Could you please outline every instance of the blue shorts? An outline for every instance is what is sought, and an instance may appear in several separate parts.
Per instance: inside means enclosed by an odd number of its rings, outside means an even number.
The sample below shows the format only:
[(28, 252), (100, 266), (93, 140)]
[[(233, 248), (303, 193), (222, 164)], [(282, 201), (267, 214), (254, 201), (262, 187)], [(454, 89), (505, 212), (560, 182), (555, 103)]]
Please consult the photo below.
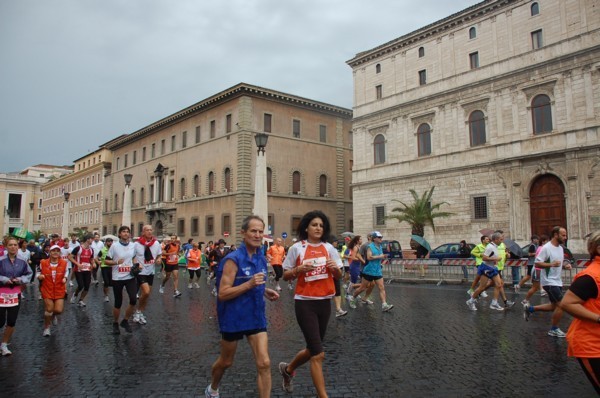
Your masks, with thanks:
[(543, 286), (544, 292), (545, 290), (548, 294), (549, 299), (551, 303), (560, 303), (563, 297), (562, 291), (562, 287), (558, 286)]
[(226, 341), (231, 342), (243, 339), (244, 336), (248, 336), (253, 335), (264, 332), (268, 331), (265, 327), (260, 329), (255, 329), (237, 332), (221, 332), (222, 338), (222, 339)]
[(350, 274), (351, 282), (354, 283), (359, 283), (360, 273), (360, 262), (353, 262), (350, 266)]
[(483, 263), (479, 266), (477, 271), (478, 275), (484, 276), (491, 279), (497, 275), (499, 275), (499, 272), (497, 268), (489, 266), (484, 263)]

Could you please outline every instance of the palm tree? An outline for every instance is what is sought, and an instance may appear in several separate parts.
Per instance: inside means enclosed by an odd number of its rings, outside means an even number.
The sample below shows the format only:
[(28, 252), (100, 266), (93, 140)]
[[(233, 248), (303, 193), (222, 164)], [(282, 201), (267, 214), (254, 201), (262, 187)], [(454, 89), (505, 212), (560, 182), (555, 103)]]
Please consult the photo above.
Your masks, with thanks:
[[(387, 216), (388, 219), (395, 219), (399, 222), (407, 222), (411, 227), (411, 234), (417, 235), (423, 237), (425, 227), (429, 225), (435, 233), (434, 219), (444, 217), (449, 217), (455, 213), (436, 211), (444, 204), (448, 204), (447, 202), (443, 202), (432, 204), (431, 200), (435, 187), (434, 185), (430, 190), (423, 193), (420, 197), (414, 189), (409, 190), (415, 202), (408, 205), (399, 200), (392, 200), (399, 203), (403, 206), (392, 209), (392, 213), (397, 212), (398, 214)], [(414, 244), (411, 239), (411, 248)]]

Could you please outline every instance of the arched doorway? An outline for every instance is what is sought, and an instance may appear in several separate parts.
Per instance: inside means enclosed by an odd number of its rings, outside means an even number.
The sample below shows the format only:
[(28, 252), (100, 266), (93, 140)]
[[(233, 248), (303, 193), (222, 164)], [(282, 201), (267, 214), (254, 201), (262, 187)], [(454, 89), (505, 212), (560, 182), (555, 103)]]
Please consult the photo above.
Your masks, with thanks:
[(157, 237), (162, 237), (163, 233), (163, 224), (161, 220), (157, 220), (154, 229), (154, 235)]
[(561, 226), (566, 227), (567, 222), (566, 217), (565, 190), (563, 183), (559, 178), (553, 175), (546, 174), (536, 179), (533, 183), (530, 190), (530, 204), (531, 224), (532, 234), (549, 234), (550, 230), (555, 226)]

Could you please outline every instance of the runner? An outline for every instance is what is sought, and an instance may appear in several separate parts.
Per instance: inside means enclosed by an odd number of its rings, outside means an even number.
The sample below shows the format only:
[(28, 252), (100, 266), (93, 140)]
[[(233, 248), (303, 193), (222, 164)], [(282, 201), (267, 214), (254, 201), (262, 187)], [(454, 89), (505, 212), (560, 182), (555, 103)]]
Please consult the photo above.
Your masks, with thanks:
[(249, 216), (242, 222), (241, 233), (243, 241), (239, 248), (227, 255), (217, 268), (217, 283), (218, 291), (217, 310), (220, 331), (222, 335), (220, 357), (213, 363), (211, 383), (205, 388), (205, 397), (212, 398), (219, 397), (218, 387), (226, 369), (232, 365), (239, 340), (246, 336), (253, 353), (257, 370), (258, 397), (269, 397), (271, 392), (271, 379), (270, 360), (268, 350), (267, 323), (264, 297), (272, 301), (279, 299), (279, 294), (275, 291), (266, 287), (267, 263), (261, 249), (264, 230), (264, 221), (257, 216)]
[(525, 297), (522, 301), (521, 304), (525, 306), (530, 304), (529, 300), (535, 293), (535, 292), (540, 290), (540, 286), (541, 268), (535, 267), (535, 259), (539, 254), (543, 246), (547, 243), (549, 239), (547, 235), (541, 235), (540, 240), (539, 239), (540, 245), (536, 249), (533, 258), (533, 263), (531, 275), (531, 280), (532, 286), (528, 291)]
[(75, 268), (77, 283), (77, 289), (73, 294), (70, 301), (72, 304), (76, 303), (78, 297), (81, 292), (81, 296), (78, 301), (78, 306), (81, 308), (86, 306), (85, 299), (88, 293), (91, 282), (92, 274), (92, 270), (96, 265), (94, 259), (94, 252), (91, 247), (91, 243), (93, 239), (93, 235), (87, 233), (83, 238), (83, 242), (80, 246), (76, 246), (71, 252), (69, 259)]
[(5, 328), (0, 346), (0, 352), (3, 357), (13, 353), (8, 349), (9, 340), (14, 332), (20, 306), (21, 294), (21, 286), (29, 282), (31, 278), (32, 272), (29, 266), (22, 260), (17, 258), (18, 244), (17, 238), (10, 237), (5, 240), (5, 247), (7, 251), (6, 257), (0, 259), (0, 327), (5, 326)]
[(57, 316), (63, 313), (66, 294), (66, 286), (68, 275), (68, 271), (67, 262), (61, 258), (61, 249), (59, 245), (55, 245), (50, 248), (50, 258), (42, 260), (40, 266), (40, 272), (38, 276), (38, 280), (43, 283), (41, 284), (42, 288), (41, 294), (44, 301), (45, 312), (44, 313), (44, 325), (43, 336), (48, 338), (51, 334), (50, 328), (52, 324), (57, 325)]
[[(193, 242), (192, 247), (187, 253), (188, 266), (187, 267), (189, 274), (189, 279), (188, 288), (192, 289), (193, 285), (198, 289), (201, 275), (201, 267), (202, 253), (197, 242)], [(196, 281), (197, 282), (193, 283), (194, 276), (196, 276)]]
[[(136, 302), (136, 298), (137, 286), (136, 279), (131, 272), (134, 265), (138, 265), (135, 255), (134, 245), (130, 241), (130, 230), (128, 226), (121, 226), (118, 231), (119, 241), (111, 246), (105, 261), (107, 264), (112, 266), (112, 284), (114, 297), (113, 320), (113, 334), (120, 334), (119, 325), (125, 329), (128, 333), (132, 333), (132, 329), (128, 321), (134, 313)], [(129, 304), (125, 312), (125, 317), (119, 322), (123, 297), (123, 288), (126, 289), (129, 299)]]
[(299, 351), (290, 363), (281, 362), (278, 367), (283, 379), (283, 389), (289, 393), (293, 392), (293, 379), (296, 369), (310, 361), (310, 371), (313, 383), (320, 398), (327, 398), (323, 370), (324, 351), (323, 342), (331, 313), (331, 300), (335, 294), (334, 278), (341, 278), (341, 273), (342, 262), (337, 251), (328, 241), (331, 231), (329, 220), (323, 212), (316, 210), (305, 214), (298, 224), (297, 235), (300, 240), (290, 248), (283, 265), (284, 271), (284, 280), (298, 279), (295, 291), (295, 310), (296, 318), (306, 341), (306, 348)]
[(92, 283), (97, 286), (99, 283), (97, 276), (98, 268), (100, 268), (97, 263), (96, 261), (100, 253), (102, 248), (104, 247), (104, 243), (100, 240), (100, 236), (98, 233), (94, 233), (93, 241), (91, 244), (91, 248), (93, 249), (94, 253), (94, 262), (96, 265), (92, 270)]
[(162, 295), (164, 292), (164, 287), (172, 275), (173, 279), (174, 292), (173, 297), (176, 298), (180, 297), (182, 295), (178, 289), (179, 278), (178, 274), (179, 264), (178, 265), (180, 246), (179, 241), (177, 236), (172, 236), (169, 243), (165, 245), (163, 252), (166, 253), (166, 262), (165, 269), (166, 275), (161, 284), (159, 291)]
[(274, 243), (267, 251), (266, 255), (267, 259), (271, 265), (275, 274), (275, 282), (277, 291), (281, 291), (281, 288), (279, 284), (279, 281), (283, 275), (283, 270), (282, 266), (285, 255), (285, 250), (282, 244), (283, 240), (280, 238), (276, 238)]
[(109, 237), (105, 239), (105, 243), (101, 250), (96, 259), (98, 265), (101, 270), (102, 280), (103, 278), (103, 284), (104, 302), (109, 302), (109, 298), (108, 293), (111, 286), (112, 278), (112, 267), (106, 263), (106, 257), (109, 250), (113, 243), (113, 239)]
[(162, 262), (161, 257), (161, 245), (153, 235), (153, 229), (151, 225), (144, 225), (142, 231), (142, 236), (135, 242), (134, 246), (136, 262), (143, 265), (141, 270), (137, 277), (137, 284), (141, 293), (140, 295), (138, 307), (133, 316), (133, 321), (143, 325), (148, 322), (144, 314), (151, 291), (153, 283), (155, 271), (155, 264)]

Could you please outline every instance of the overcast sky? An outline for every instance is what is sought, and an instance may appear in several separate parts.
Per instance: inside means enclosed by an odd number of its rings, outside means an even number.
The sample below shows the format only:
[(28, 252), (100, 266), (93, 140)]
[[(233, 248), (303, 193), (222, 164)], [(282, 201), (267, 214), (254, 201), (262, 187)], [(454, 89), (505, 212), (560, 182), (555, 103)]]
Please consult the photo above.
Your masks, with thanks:
[(360, 52), (370, 49), (476, 4), (478, 0), (108, 0), (0, 0), (0, 172), (17, 171), (38, 163), (67, 165), (118, 135), (131, 133), (151, 123), (241, 82), (247, 83), (352, 109), (352, 72), (346, 62)]

